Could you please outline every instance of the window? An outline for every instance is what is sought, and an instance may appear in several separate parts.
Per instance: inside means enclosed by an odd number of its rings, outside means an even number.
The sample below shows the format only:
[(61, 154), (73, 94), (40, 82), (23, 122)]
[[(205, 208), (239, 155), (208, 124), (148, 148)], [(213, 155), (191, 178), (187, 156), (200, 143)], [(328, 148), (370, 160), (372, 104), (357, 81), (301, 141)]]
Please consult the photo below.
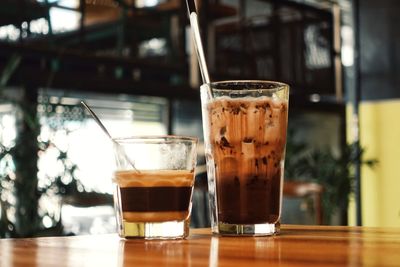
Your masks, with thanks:
[[(43, 189), (51, 185), (58, 184), (41, 195), (39, 202), (43, 225), (47, 228), (52, 227), (61, 217), (65, 234), (81, 234), (114, 232), (116, 229), (113, 209), (111, 201), (112, 187), (111, 181), (114, 164), (114, 157), (111, 143), (92, 118), (86, 114), (79, 103), (81, 99), (85, 100), (99, 116), (112, 135), (116, 137), (148, 134), (158, 135), (167, 133), (168, 101), (164, 98), (118, 95), (84, 94), (75, 92), (46, 89), (39, 90), (37, 110), (41, 129), (38, 139), (38, 143), (42, 150), (38, 153), (38, 187)], [(14, 159), (7, 151), (13, 147), (17, 136), (17, 126), (19, 118), (19, 112), (13, 105), (6, 103), (0, 103), (0, 174), (3, 178), (7, 174), (10, 179), (1, 179), (0, 198), (11, 204), (1, 207), (7, 209), (7, 220), (16, 221), (13, 215), (12, 204), (15, 198), (13, 191), (13, 178), (15, 174)], [(89, 196), (105, 196), (109, 205), (97, 206), (93, 204), (77, 206), (71, 205), (71, 201), (65, 202), (66, 197), (62, 198), (60, 193), (73, 181), (79, 194)], [(74, 203), (80, 204), (78, 199)]]

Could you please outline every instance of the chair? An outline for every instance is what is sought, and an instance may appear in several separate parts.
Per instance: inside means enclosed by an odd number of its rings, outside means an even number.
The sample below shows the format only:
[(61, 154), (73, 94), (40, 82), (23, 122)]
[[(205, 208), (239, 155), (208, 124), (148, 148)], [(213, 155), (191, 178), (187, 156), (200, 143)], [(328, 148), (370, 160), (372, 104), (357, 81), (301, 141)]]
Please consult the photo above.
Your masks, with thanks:
[(284, 181), (283, 195), (284, 197), (295, 198), (300, 198), (311, 197), (313, 201), (316, 219), (316, 223), (319, 225), (322, 225), (323, 221), (322, 198), (323, 188), (324, 187), (316, 183), (311, 182), (293, 181)]

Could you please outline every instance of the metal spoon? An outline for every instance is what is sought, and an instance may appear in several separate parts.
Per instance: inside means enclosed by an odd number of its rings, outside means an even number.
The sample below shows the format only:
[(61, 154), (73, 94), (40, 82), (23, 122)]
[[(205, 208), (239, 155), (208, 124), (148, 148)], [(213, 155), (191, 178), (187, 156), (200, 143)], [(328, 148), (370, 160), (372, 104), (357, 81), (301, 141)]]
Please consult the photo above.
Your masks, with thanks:
[(139, 172), (134, 165), (134, 164), (129, 158), (126, 153), (124, 149), (118, 142), (114, 140), (106, 128), (95, 113), (94, 112), (84, 101), (81, 101), (81, 103), (90, 114), (106, 135), (109, 137), (113, 144), (117, 152), (117, 154), (122, 155), (129, 164), (130, 165), (131, 165), (134, 170), (139, 173)]

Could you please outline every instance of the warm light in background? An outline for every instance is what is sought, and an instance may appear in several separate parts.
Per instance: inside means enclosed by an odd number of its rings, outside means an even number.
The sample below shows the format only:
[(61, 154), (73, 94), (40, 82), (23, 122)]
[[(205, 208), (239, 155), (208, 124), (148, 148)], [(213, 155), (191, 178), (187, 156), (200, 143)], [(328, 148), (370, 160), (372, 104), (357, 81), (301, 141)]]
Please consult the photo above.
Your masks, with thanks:
[[(50, 146), (44, 151), (39, 152), (38, 169), (38, 188), (44, 188), (54, 182), (56, 178), (60, 176), (63, 183), (68, 184), (74, 179), (79, 180), (78, 190), (81, 191), (111, 194), (113, 190), (111, 180), (115, 166), (114, 161), (114, 153), (111, 142), (91, 117), (85, 117), (81, 120), (75, 120), (80, 116), (81, 108), (78, 104), (80, 97), (62, 97), (43, 91), (39, 96), (38, 112), (41, 125), (41, 131), (38, 138), (38, 142), (50, 142)], [(167, 133), (166, 117), (167, 111), (167, 101), (161, 98), (143, 97), (121, 97), (106, 98), (100, 97), (96, 98), (92, 96), (87, 102), (91, 105), (114, 137), (124, 137), (136, 135), (161, 135)], [(51, 190), (41, 197), (40, 202), (41, 209), (57, 217), (62, 216), (65, 232), (79, 234), (115, 232), (115, 220), (112, 206), (103, 206), (80, 208), (69, 205), (60, 206), (61, 196), (56, 192)], [(17, 124), (18, 112), (14, 105), (6, 104), (0, 104), (0, 141), (3, 149), (9, 149), (13, 147), (17, 136)], [(0, 173), (13, 173), (13, 161), (11, 156), (3, 158), (0, 162)], [(3, 191), (1, 197), (12, 201), (12, 188)], [(53, 222), (49, 216), (43, 216), (43, 223), (44, 227), (51, 227)], [(59, 159), (60, 153), (67, 153), (67, 159), (64, 163)], [(66, 168), (70, 168), (74, 165), (78, 166), (73, 173), (66, 172)], [(10, 208), (9, 213), (16, 212)], [(5, 163), (9, 164), (7, 169)], [(13, 218), (11, 213), (9, 218)]]

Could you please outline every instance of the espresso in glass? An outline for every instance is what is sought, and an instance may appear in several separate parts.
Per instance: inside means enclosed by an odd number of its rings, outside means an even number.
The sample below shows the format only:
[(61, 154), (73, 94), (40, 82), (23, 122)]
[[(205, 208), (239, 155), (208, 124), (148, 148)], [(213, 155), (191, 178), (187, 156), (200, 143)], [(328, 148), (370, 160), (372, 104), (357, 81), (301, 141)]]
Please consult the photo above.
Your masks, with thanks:
[(114, 192), (114, 203), (117, 219), (118, 231), (121, 237), (128, 238), (161, 239), (176, 239), (188, 237), (194, 181), (194, 171), (196, 164), (196, 156), (197, 138), (178, 136), (160, 136), (150, 137), (136, 137), (115, 139), (124, 151), (125, 156), (120, 154), (117, 157), (117, 169), (114, 174), (113, 181), (115, 187)]
[(194, 175), (192, 171), (180, 170), (146, 170), (139, 173), (135, 171), (116, 171), (114, 181), (117, 186), (118, 194), (120, 199), (123, 223), (148, 222), (179, 221), (188, 219), (190, 211), (190, 205), (194, 180)]

